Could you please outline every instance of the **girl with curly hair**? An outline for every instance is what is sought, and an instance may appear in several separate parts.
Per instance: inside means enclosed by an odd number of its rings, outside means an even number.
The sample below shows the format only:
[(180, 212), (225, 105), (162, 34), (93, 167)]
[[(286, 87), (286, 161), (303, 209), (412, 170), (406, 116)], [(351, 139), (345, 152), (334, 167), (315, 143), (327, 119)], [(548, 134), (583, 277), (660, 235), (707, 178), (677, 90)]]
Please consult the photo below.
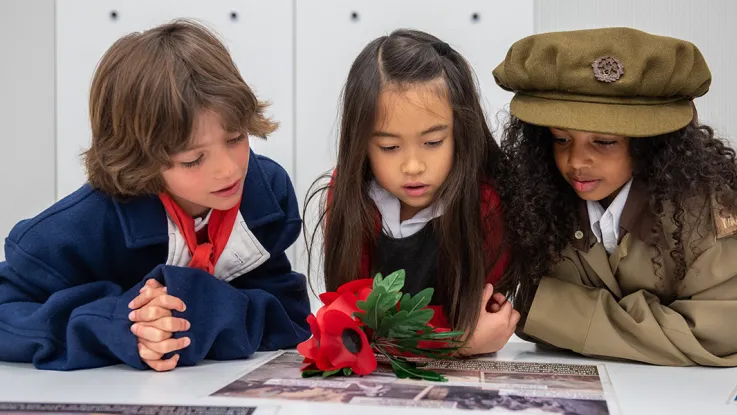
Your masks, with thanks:
[(516, 92), (510, 106), (511, 118), (505, 129), (502, 148), (512, 163), (501, 192), (513, 244), (511, 271), (520, 282), (514, 302), (523, 315), (517, 333), (530, 340), (587, 355), (631, 360), (663, 365), (737, 366), (737, 186), (737, 167), (734, 150), (715, 136), (713, 129), (698, 122), (692, 100), (707, 93), (712, 77), (700, 50), (688, 42), (625, 28), (611, 28), (534, 35), (516, 42), (493, 74), (500, 87)]

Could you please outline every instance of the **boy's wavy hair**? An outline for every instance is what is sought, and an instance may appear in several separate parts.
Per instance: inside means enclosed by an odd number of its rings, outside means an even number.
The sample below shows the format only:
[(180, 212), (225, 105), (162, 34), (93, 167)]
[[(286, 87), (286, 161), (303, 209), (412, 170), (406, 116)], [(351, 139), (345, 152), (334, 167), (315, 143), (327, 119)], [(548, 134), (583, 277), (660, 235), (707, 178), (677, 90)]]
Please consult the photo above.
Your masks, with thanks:
[(238, 131), (264, 138), (278, 126), (263, 115), (267, 104), (259, 101), (241, 76), (224, 44), (207, 28), (193, 21), (177, 20), (140, 33), (132, 33), (116, 41), (103, 56), (96, 69), (91, 87), (89, 107), (92, 136), (92, 145), (83, 155), (89, 183), (94, 187), (114, 196), (122, 198), (146, 194), (156, 194), (165, 189), (161, 171), (172, 166), (170, 156), (185, 149), (189, 143), (196, 115), (203, 110), (212, 110), (220, 116), (225, 130), (232, 132)]
[[(485, 239), (501, 238), (501, 234), (487, 235), (484, 229), (496, 229), (502, 233), (503, 224), (501, 212), (495, 212), (482, 219), (480, 185), (485, 179), (495, 183), (503, 156), (488, 127), (480, 103), (476, 79), (468, 63), (458, 52), (434, 36), (415, 30), (399, 30), (376, 39), (364, 48), (351, 67), (343, 92), (337, 163), (333, 178), (330, 174), (314, 182), (305, 204), (305, 218), (309, 217), (307, 208), (313, 200), (320, 200), (319, 219), (312, 230), (305, 224), (305, 236), (311, 270), (316, 252), (323, 260), (324, 282), (328, 290), (334, 290), (344, 283), (360, 277), (360, 268), (365, 240), (372, 247), (376, 246), (377, 213), (368, 191), (373, 178), (368, 159), (369, 140), (375, 126), (379, 93), (385, 88), (401, 88), (426, 87), (449, 99), (453, 112), (454, 153), (452, 170), (436, 196), (447, 206), (435, 229), (439, 245), (439, 257), (427, 259), (437, 261), (438, 269), (436, 296), (453, 326), (462, 329), (472, 329), (478, 318), (487, 271), (500, 259), (501, 243), (485, 250)], [(330, 200), (326, 198), (328, 189), (332, 192)]]
[[(687, 270), (684, 242), (688, 235), (683, 235), (684, 225), (701, 212), (688, 211), (689, 201), (697, 199), (709, 204), (711, 195), (715, 196), (726, 212), (737, 212), (737, 166), (734, 150), (722, 140), (715, 137), (712, 128), (694, 122), (680, 130), (659, 136), (630, 139), (629, 151), (633, 161), (635, 179), (644, 183), (647, 189), (649, 211), (654, 220), (648, 243), (654, 251), (652, 260), (655, 271), (670, 287), (671, 293), (675, 293)], [(527, 302), (531, 281), (549, 274), (554, 263), (559, 260), (561, 251), (570, 244), (577, 225), (577, 204), (580, 199), (570, 185), (566, 183), (556, 166), (553, 153), (553, 138), (549, 128), (530, 124), (511, 116), (502, 141), (502, 149), (510, 159), (510, 171), (505, 176), (504, 189), (508, 224), (513, 242), (512, 272), (520, 278), (522, 285), (517, 297), (523, 302)], [(663, 275), (663, 250), (670, 248), (659, 246), (666, 209), (673, 212), (668, 219), (675, 227), (671, 236), (674, 246), (668, 254), (675, 265), (673, 275)], [(514, 304), (523, 309), (528, 304)]]

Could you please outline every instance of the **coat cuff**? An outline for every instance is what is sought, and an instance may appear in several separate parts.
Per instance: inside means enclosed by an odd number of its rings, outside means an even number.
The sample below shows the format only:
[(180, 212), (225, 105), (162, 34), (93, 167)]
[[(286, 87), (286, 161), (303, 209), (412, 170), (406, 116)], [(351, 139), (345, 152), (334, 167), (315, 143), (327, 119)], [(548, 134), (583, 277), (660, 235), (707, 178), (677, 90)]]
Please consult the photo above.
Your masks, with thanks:
[(551, 277), (544, 277), (541, 281), (531, 306), (524, 329), (524, 333), (552, 345), (579, 353), (583, 353), (592, 319), (599, 300), (599, 289), (575, 284)]

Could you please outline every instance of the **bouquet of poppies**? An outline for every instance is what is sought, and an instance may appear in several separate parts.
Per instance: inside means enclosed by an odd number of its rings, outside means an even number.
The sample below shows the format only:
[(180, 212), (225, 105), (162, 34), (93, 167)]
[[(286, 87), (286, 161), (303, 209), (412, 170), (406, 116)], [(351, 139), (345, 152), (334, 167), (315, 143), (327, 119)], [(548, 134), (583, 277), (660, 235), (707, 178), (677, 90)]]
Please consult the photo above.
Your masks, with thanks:
[(373, 279), (360, 279), (344, 284), (334, 292), (322, 293), (320, 298), (324, 304), (315, 315), (311, 314), (307, 319), (313, 336), (308, 340), (298, 345), (297, 349), (304, 358), (303, 376), (366, 375), (372, 373), (377, 367), (377, 355), (382, 356), (390, 363), (393, 370), (399, 378), (406, 378), (445, 381), (445, 377), (435, 372), (421, 368), (423, 364), (417, 359), (410, 359), (406, 357), (418, 357), (434, 359), (448, 359), (453, 357), (462, 345), (458, 339), (464, 332), (441, 330), (429, 324), (434, 314), (434, 310), (427, 308), (435, 291), (430, 287), (412, 296), (401, 292), (405, 279), (404, 269), (384, 277), (380, 273)]

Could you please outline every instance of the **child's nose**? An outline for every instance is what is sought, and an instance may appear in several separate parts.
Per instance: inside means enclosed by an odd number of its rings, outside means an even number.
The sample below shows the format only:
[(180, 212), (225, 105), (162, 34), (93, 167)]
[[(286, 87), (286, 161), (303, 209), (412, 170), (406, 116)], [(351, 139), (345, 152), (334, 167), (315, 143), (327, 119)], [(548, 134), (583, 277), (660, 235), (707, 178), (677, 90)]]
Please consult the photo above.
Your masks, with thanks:
[(591, 162), (591, 157), (589, 153), (583, 146), (578, 145), (574, 145), (570, 147), (569, 155), (569, 159), (568, 161), (570, 166), (575, 169), (578, 169), (590, 166)]
[(231, 157), (227, 156), (223, 156), (216, 162), (215, 167), (215, 175), (214, 173), (216, 179), (224, 179), (233, 178), (233, 177), (238, 169), (238, 165)]
[(403, 163), (402, 168), (402, 172), (407, 175), (419, 175), (425, 171), (425, 165), (422, 161), (415, 157), (411, 157)]

